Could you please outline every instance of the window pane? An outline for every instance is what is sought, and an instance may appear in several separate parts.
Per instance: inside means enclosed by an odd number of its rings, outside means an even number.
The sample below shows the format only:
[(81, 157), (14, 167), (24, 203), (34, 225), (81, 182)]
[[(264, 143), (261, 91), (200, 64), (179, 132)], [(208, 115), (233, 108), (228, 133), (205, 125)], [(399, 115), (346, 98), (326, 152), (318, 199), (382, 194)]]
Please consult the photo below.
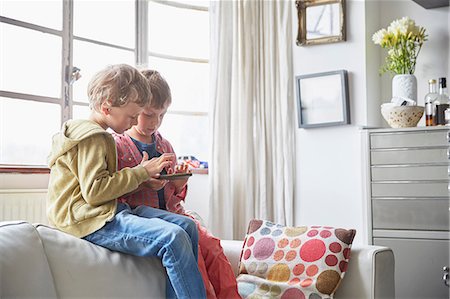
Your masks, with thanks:
[(170, 55), (194, 58), (198, 58), (209, 59), (209, 15), (207, 11), (203, 11), (173, 7), (149, 1), (149, 14), (148, 45), (151, 52), (163, 53)]
[(76, 0), (74, 3), (74, 36), (87, 38), (132, 48), (135, 49), (135, 1), (130, 0), (114, 1), (86, 1)]
[(61, 111), (60, 106), (55, 104), (43, 103), (5, 98), (0, 98), (0, 164), (43, 165), (47, 165), (46, 160), (51, 148), (51, 137), (60, 130)]
[(88, 103), (87, 94), (87, 87), (89, 82), (93, 75), (108, 65), (121, 63), (125, 63), (130, 65), (134, 65), (134, 52), (108, 47), (86, 42), (74, 40), (74, 52), (73, 65), (81, 69), (81, 78), (73, 84), (73, 95), (74, 101), (84, 102)]
[(177, 61), (152, 57), (149, 57), (149, 64), (150, 68), (158, 70), (167, 81), (171, 89), (172, 95), (172, 104), (169, 110), (199, 112), (208, 112), (209, 71), (209, 64), (203, 63), (197, 63)]
[(10, 0), (5, 1), (1, 1), (1, 15), (10, 18), (50, 28), (60, 30), (62, 29), (62, 21), (63, 7), (62, 0), (56, 1), (57, 0), (47, 1), (30, 1)]
[(171, 114), (166, 114), (161, 127), (159, 130), (163, 136), (165, 138), (171, 142), (177, 156), (186, 155), (192, 155), (202, 161), (208, 161), (209, 157), (209, 148), (208, 116), (191, 116)]
[(73, 119), (88, 119), (91, 111), (89, 107), (87, 106), (74, 105), (73, 108)]
[(61, 37), (43, 33), (3, 23), (0, 23), (0, 90), (12, 91), (46, 96), (57, 97), (61, 97), (61, 48), (62, 46)]

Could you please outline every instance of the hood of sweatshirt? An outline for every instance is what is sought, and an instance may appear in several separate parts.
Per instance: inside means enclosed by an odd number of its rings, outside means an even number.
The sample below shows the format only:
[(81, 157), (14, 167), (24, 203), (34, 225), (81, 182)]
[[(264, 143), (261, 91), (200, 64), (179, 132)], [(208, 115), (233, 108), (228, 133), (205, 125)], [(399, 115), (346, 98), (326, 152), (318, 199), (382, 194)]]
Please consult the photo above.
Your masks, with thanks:
[(52, 148), (47, 160), (49, 167), (52, 167), (57, 159), (63, 155), (71, 149), (79, 144), (83, 140), (96, 134), (110, 134), (105, 130), (101, 126), (94, 122), (89, 120), (69, 120), (63, 124), (61, 131), (53, 136), (52, 141)]

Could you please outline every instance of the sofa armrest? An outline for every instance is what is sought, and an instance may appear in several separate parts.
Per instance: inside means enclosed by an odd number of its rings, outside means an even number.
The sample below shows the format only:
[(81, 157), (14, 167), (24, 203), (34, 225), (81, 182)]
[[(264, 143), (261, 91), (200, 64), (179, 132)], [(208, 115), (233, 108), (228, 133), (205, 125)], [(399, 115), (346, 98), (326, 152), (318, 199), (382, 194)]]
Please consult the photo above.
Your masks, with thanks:
[(230, 263), (234, 273), (236, 277), (238, 274), (239, 269), (238, 269), (241, 252), (243, 244), (243, 241), (231, 240), (221, 240), (221, 246), (223, 247), (224, 253), (227, 257)]
[(395, 298), (394, 273), (394, 255), (390, 248), (380, 246), (364, 245), (354, 245), (351, 249), (351, 254), (347, 271), (335, 295), (335, 298), (357, 298), (382, 299)]
[[(386, 247), (367, 245), (353, 245), (347, 271), (335, 295), (335, 299), (342, 299), (346, 298), (351, 299), (355, 298), (376, 299), (395, 298), (394, 279), (394, 256), (392, 250)], [(238, 272), (238, 266), (242, 249), (243, 241), (227, 240), (222, 240), (221, 243), (225, 254), (230, 262), (236, 276)]]

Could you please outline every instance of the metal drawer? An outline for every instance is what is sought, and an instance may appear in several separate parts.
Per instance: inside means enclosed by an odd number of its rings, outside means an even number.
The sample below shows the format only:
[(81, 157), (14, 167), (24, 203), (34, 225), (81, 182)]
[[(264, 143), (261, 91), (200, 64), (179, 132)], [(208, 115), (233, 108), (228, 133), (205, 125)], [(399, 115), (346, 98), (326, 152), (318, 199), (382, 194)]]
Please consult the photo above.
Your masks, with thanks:
[(373, 217), (373, 229), (389, 229), (434, 230), (449, 231), (449, 214), (448, 210), (449, 204), (449, 199), (431, 199), (377, 199), (372, 201)]
[(450, 130), (445, 130), (431, 131), (409, 132), (379, 133), (372, 133), (370, 137), (371, 147), (372, 149), (381, 148), (390, 148), (413, 147), (440, 146), (448, 146), (447, 134)]
[(393, 150), (377, 150), (371, 152), (371, 165), (396, 164), (407, 164), (430, 163), (448, 163), (448, 148), (437, 148), (433, 149), (415, 149)]
[[(394, 181), (390, 182), (372, 182), (372, 196), (377, 197), (443, 197), (448, 198), (449, 194), (448, 189), (448, 182), (444, 181), (434, 182), (430, 181), (424, 182), (417, 181), (413, 182), (401, 182)], [(447, 212), (448, 214), (448, 207)]]
[(449, 177), (447, 165), (417, 166), (411, 166), (372, 166), (371, 173), (373, 181), (394, 180), (445, 180)]

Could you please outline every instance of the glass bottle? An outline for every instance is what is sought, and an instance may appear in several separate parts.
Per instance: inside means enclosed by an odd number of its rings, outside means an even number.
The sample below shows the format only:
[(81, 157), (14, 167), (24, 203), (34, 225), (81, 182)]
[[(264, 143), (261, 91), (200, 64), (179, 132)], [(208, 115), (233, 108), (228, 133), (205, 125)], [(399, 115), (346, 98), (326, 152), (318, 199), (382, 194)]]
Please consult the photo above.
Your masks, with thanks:
[(434, 114), (433, 117), (433, 121), (434, 125), (445, 125), (445, 110), (450, 107), (449, 102), (449, 97), (447, 93), (446, 79), (447, 78), (443, 77), (439, 79), (439, 92), (438, 97), (434, 100), (433, 105)]
[(425, 114), (426, 126), (433, 126), (433, 103), (434, 101), (438, 96), (436, 85), (436, 80), (431, 78), (428, 82), (429, 86), (429, 92), (426, 94), (425, 99)]

